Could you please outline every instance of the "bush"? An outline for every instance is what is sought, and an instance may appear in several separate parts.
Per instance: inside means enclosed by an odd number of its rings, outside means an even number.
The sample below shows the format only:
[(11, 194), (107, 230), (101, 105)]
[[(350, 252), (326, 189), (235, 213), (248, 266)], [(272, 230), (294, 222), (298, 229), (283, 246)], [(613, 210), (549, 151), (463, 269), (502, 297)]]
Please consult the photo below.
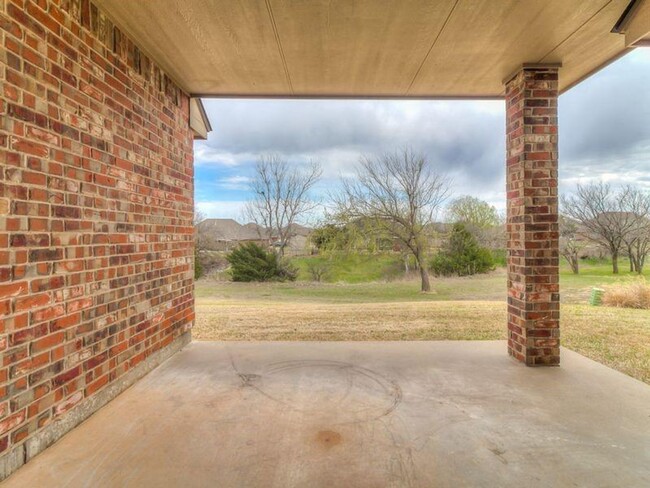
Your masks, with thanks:
[(331, 275), (331, 265), (314, 259), (313, 259), (308, 262), (307, 266), (307, 270), (312, 280), (318, 282), (325, 281), (329, 279)]
[(217, 251), (205, 250), (201, 250), (195, 254), (195, 258), (198, 262), (198, 265), (201, 269), (201, 276), (213, 275), (228, 268), (229, 264), (226, 259), (224, 253)]
[(231, 273), (233, 281), (239, 282), (266, 281), (295, 281), (298, 271), (287, 262), (279, 258), (277, 254), (265, 250), (255, 243), (249, 243), (240, 246), (225, 257), (231, 266)]
[(433, 259), (431, 263), (431, 269), (434, 275), (439, 276), (449, 276), (454, 275), (465, 276), (483, 273), (493, 270), (495, 265), (491, 251), (486, 248), (480, 247), (475, 237), (467, 230), (463, 224), (455, 224), (447, 241), (441, 250)]
[(199, 258), (198, 253), (195, 252), (194, 259), (194, 279), (197, 280), (203, 276), (204, 272), (204, 270), (200, 259)]
[(494, 249), (490, 252), (492, 252), (492, 256), (495, 266), (502, 267), (506, 267), (507, 265), (507, 251), (504, 249)]
[(645, 309), (650, 309), (650, 285), (644, 280), (638, 280), (631, 283), (618, 284), (607, 287), (603, 296), (603, 304), (609, 306), (626, 308)]

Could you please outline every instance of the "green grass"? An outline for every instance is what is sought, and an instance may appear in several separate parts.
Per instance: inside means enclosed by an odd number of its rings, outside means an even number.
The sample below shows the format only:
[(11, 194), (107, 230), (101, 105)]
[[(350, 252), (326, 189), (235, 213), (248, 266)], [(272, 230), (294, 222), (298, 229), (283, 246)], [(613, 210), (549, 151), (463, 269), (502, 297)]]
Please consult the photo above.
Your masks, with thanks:
[(292, 264), (298, 267), (299, 271), (298, 279), (302, 281), (311, 281), (312, 279), (309, 269), (310, 264), (326, 267), (327, 273), (323, 281), (331, 283), (343, 282), (348, 283), (362, 283), (392, 279), (401, 275), (403, 271), (403, 266), (399, 256), (393, 253), (374, 254), (333, 253), (323, 256), (300, 257), (292, 259)]
[[(388, 282), (380, 276), (390, 267), (392, 255), (340, 257), (332, 261), (339, 280), (334, 283), (315, 283), (307, 280), (306, 267), (309, 260), (324, 258), (301, 258), (293, 261), (301, 268), (300, 281), (293, 283), (233, 283), (203, 279), (196, 283), (196, 296), (238, 300), (275, 301), (292, 301), (326, 303), (369, 303), (418, 301), (475, 300), (500, 301), (506, 299), (506, 274), (504, 269), (500, 268), (491, 273), (461, 278), (432, 278), (432, 293), (420, 293), (418, 280), (413, 276), (404, 278), (403, 271), (398, 272), (403, 278), (394, 278)], [(622, 273), (617, 276), (611, 274), (610, 264), (605, 263), (583, 263), (580, 275), (573, 275), (568, 266), (563, 263), (560, 270), (561, 295), (564, 303), (586, 304), (592, 288), (638, 279), (636, 274)], [(623, 262), (620, 269), (626, 269), (627, 263)]]
[[(622, 259), (619, 263), (619, 274), (615, 276), (612, 272), (611, 262), (607, 260), (600, 261), (592, 260), (582, 261), (580, 264), (580, 273), (576, 275), (572, 273), (568, 265), (563, 259), (560, 269), (560, 274), (561, 294), (563, 302), (574, 303), (586, 303), (592, 288), (597, 287), (601, 287), (621, 282), (621, 283), (639, 279), (639, 274), (629, 272), (629, 263), (627, 259)], [(643, 276), (646, 278), (650, 277), (650, 272), (646, 269)]]

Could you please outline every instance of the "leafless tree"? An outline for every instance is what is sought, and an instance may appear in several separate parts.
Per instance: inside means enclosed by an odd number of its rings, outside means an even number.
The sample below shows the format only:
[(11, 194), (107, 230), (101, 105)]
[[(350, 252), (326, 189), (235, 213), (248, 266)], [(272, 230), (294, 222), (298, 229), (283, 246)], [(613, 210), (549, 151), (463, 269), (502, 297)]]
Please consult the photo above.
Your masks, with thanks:
[(194, 228), (195, 246), (195, 251), (198, 252), (206, 249), (208, 244), (209, 236), (202, 230), (201, 223), (206, 219), (205, 214), (195, 207), (194, 212), (193, 224)]
[(299, 166), (292, 166), (284, 159), (276, 155), (265, 155), (258, 160), (250, 186), (252, 197), (247, 204), (246, 209), (247, 216), (258, 225), (263, 238), (267, 239), (270, 245), (274, 243), (281, 257), (292, 236), (293, 228), (297, 221), (315, 209), (320, 204), (311, 198), (310, 192), (321, 177), (322, 171), (319, 163), (313, 162)]
[(561, 201), (564, 213), (568, 216), (580, 222), (586, 231), (584, 237), (597, 243), (608, 249), (612, 258), (613, 273), (617, 275), (619, 271), (618, 260), (621, 252), (624, 248), (625, 242), (625, 237), (635, 227), (636, 217), (627, 209), (626, 199), (631, 187), (624, 187), (618, 192), (614, 192), (609, 184), (598, 183), (586, 185), (578, 185), (575, 194), (571, 196), (564, 196)]
[(216, 245), (215, 238), (211, 231), (210, 227), (206, 226), (207, 222), (203, 222), (207, 220), (205, 214), (195, 207), (194, 216), (194, 227), (195, 249), (197, 253), (214, 250)]
[(585, 247), (580, 238), (578, 223), (573, 219), (562, 216), (560, 216), (559, 226), (560, 230), (560, 252), (569, 264), (574, 274), (579, 274), (579, 263), (580, 253)]
[(450, 182), (447, 178), (433, 172), (424, 155), (415, 154), (411, 149), (405, 149), (375, 158), (362, 157), (355, 179), (342, 179), (342, 190), (335, 200), (339, 215), (347, 215), (350, 219), (365, 218), (372, 219), (376, 225), (408, 249), (413, 255), (420, 271), (422, 291), (430, 291), (430, 283), (425, 255), (429, 244), (429, 237), (435, 214), (448, 195)]
[(630, 261), (630, 271), (642, 274), (646, 257), (650, 251), (650, 194), (645, 193), (637, 188), (630, 186), (626, 186), (621, 193), (621, 206), (628, 215), (632, 222), (631, 227), (623, 237)]

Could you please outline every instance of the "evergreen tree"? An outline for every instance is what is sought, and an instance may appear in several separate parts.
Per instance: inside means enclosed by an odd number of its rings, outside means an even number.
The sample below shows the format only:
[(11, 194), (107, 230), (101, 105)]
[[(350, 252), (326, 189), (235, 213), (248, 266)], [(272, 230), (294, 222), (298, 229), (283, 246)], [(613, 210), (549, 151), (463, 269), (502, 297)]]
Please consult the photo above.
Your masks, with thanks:
[(225, 257), (230, 264), (233, 281), (239, 282), (264, 281), (294, 281), (297, 276), (297, 270), (290, 265), (287, 261), (280, 259), (276, 253), (267, 251), (255, 243), (247, 243), (235, 249)]
[(494, 261), (491, 253), (489, 249), (481, 247), (474, 236), (469, 232), (463, 224), (455, 224), (447, 241), (441, 250), (434, 258), (431, 264), (431, 268), (434, 274), (438, 276), (448, 276), (452, 275), (465, 276), (488, 272), (494, 268)]

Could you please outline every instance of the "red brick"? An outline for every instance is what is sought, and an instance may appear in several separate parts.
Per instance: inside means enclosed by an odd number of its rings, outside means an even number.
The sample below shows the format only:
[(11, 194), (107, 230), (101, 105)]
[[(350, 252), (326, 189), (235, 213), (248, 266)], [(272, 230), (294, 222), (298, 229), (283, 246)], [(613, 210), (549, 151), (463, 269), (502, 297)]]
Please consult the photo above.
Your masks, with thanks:
[(28, 282), (16, 282), (14, 283), (4, 284), (0, 284), (0, 299), (19, 296), (27, 293), (28, 289)]
[(3, 434), (13, 429), (22, 423), (25, 419), (26, 411), (22, 410), (10, 416), (0, 422), (0, 434)]
[[(0, 348), (3, 354), (0, 370), (0, 404), (21, 409), (0, 434), (0, 451), (13, 448), (11, 442), (25, 443), (57, 415), (63, 415), (88, 396), (92, 396), (190, 328), (193, 320), (192, 241), (193, 186), (192, 135), (188, 121), (189, 99), (111, 22), (98, 23), (99, 8), (90, 1), (8, 0), (0, 18), (7, 64), (1, 85), (0, 113), (7, 122), (0, 134), (1, 195), (0, 214), (4, 225), (0, 237)], [(528, 114), (548, 119), (552, 114)], [(544, 348), (552, 348), (553, 342), (543, 342)], [(551, 108), (533, 104), (535, 110)], [(554, 340), (541, 335), (538, 340)], [(137, 234), (138, 243), (129, 239)]]
[[(559, 365), (559, 325), (558, 260), (559, 252), (557, 181), (557, 70), (553, 68), (525, 68), (506, 84), (507, 128), (507, 153), (513, 156), (507, 159), (508, 242), (508, 349), (511, 356), (529, 365)], [(534, 144), (525, 139), (528, 134), (536, 134)], [(527, 116), (525, 107), (533, 107), (533, 116)], [(548, 286), (553, 286), (553, 292), (549, 293)]]

